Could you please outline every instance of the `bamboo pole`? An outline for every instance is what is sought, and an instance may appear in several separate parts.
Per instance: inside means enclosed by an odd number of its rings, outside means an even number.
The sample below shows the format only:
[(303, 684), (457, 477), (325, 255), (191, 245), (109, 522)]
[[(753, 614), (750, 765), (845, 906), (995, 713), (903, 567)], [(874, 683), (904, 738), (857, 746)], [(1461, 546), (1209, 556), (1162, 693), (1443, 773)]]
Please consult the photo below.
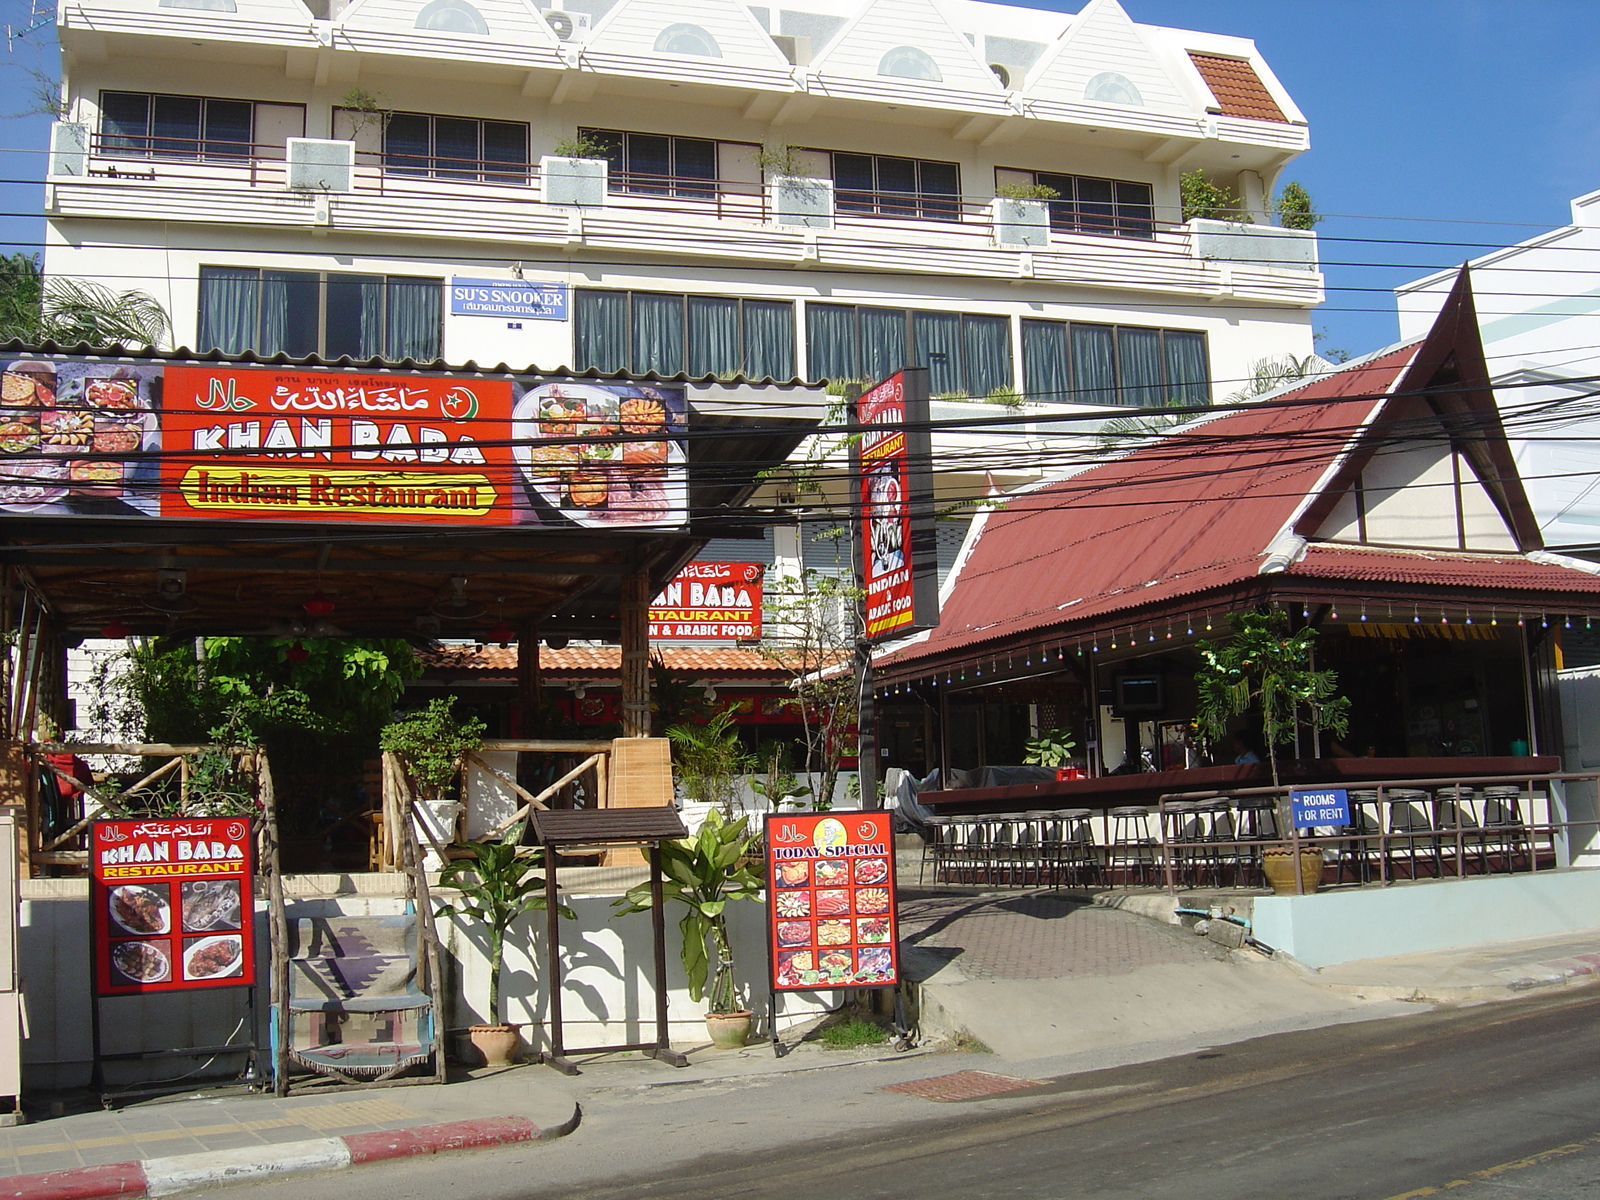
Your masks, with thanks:
[(271, 945), (270, 992), (274, 1005), (273, 1083), (275, 1096), (286, 1097), (289, 1090), (289, 965), (285, 906), (281, 870), (281, 859), (277, 808), (274, 785), (266, 752), (262, 749), (258, 758), (258, 794), (263, 813), (264, 864), (266, 868), (269, 909), (269, 938)]
[(525, 818), (534, 807), (542, 809), (547, 807), (543, 802), (590, 769), (601, 755), (594, 755), (580, 763), (560, 779), (552, 784), (522, 807), (510, 818), (503, 822), (489, 833), (488, 837), (497, 837), (502, 835), (514, 825)]
[[(415, 836), (415, 811), (409, 795), (401, 804), (402, 816), (401, 851), (404, 869), (410, 879), (419, 927), (423, 940), (428, 989), (434, 1028), (434, 1054), (435, 1082), (442, 1084), (447, 1082), (445, 1047), (446, 1032), (441, 994), (442, 990), (442, 970), (440, 949), (426, 873), (421, 862), (420, 848)], [(432, 842), (432, 835), (423, 822), (423, 829)]]

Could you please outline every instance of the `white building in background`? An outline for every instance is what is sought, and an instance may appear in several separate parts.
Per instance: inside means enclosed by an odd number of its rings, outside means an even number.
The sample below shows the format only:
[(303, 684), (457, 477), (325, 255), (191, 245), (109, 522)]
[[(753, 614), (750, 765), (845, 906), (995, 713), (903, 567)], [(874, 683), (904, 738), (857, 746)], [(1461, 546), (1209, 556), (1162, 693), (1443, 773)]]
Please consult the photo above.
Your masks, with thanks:
[[(46, 271), (150, 291), (168, 306), (179, 346), (236, 351), (805, 378), (879, 377), (907, 362), (929, 366), (941, 417), (996, 416), (988, 398), (1026, 394), (1038, 415), (1114, 415), (1120, 405), (1203, 402), (1230, 393), (1258, 359), (1311, 352), (1310, 310), (1324, 298), (1313, 233), (1180, 219), (1179, 174), (1199, 167), (1261, 213), (1283, 167), (1309, 145), (1305, 120), (1250, 40), (1135, 24), (1114, 0), (1092, 0), (1078, 15), (959, 0), (788, 0), (792, 7), (697, 0), (65, 0), (59, 13), (67, 114), (55, 129), (47, 191)], [(1028, 483), (1048, 468), (1051, 426), (943, 439), (945, 499)], [(527, 284), (528, 312), (477, 303), (491, 284)], [(1042, 183), (1060, 195), (1048, 204), (996, 194)], [(577, 141), (600, 161), (573, 161)]]
[[(1522, 479), (1547, 544), (1553, 547), (1600, 547), (1600, 406), (1596, 377), (1600, 375), (1600, 191), (1572, 200), (1572, 224), (1478, 258), (1470, 263), (1485, 353)], [(1396, 288), (1401, 338), (1410, 339), (1426, 331), (1455, 278), (1455, 267)]]

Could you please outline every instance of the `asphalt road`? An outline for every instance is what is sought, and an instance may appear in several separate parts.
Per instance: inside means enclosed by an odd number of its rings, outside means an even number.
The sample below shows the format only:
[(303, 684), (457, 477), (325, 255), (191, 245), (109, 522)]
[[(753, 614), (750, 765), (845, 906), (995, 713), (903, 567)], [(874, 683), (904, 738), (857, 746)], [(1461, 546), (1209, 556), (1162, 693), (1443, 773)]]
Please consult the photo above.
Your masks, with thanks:
[[(479, 1200), (666, 1200), (715, 1197), (851, 1200), (947, 1197), (957, 1200), (1251, 1200), (1388, 1200), (1446, 1194), (1455, 1200), (1600, 1196), (1600, 988), (1281, 1035), (1155, 1062), (1064, 1077), (1002, 1101), (919, 1104), (911, 1113), (856, 1076), (811, 1080), (801, 1089), (684, 1097), (650, 1107), (619, 1097), (600, 1121), (546, 1147), (458, 1156), (396, 1168), (366, 1168), (327, 1178), (228, 1190), (266, 1200), (312, 1195)], [(830, 1091), (864, 1123), (883, 1122), (863, 1132), (818, 1135), (806, 1116)], [(929, 1077), (967, 1066), (955, 1055), (921, 1059)], [(681, 1152), (686, 1138), (702, 1152), (690, 1159)]]

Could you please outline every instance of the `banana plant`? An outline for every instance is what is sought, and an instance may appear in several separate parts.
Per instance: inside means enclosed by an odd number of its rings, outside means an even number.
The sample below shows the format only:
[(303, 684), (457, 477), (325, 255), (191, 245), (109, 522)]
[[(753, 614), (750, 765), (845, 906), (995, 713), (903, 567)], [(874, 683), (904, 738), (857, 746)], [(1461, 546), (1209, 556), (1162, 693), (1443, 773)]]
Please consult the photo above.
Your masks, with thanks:
[[(692, 1000), (708, 999), (708, 1012), (716, 1014), (739, 1011), (725, 908), (730, 901), (759, 899), (765, 884), (759, 869), (758, 836), (748, 830), (744, 816), (728, 822), (713, 808), (695, 836), (661, 844), (663, 899), (684, 904), (686, 911), (679, 924), (682, 937), (681, 956)], [(615, 902), (622, 915), (649, 910), (653, 901), (649, 882), (637, 885)]]

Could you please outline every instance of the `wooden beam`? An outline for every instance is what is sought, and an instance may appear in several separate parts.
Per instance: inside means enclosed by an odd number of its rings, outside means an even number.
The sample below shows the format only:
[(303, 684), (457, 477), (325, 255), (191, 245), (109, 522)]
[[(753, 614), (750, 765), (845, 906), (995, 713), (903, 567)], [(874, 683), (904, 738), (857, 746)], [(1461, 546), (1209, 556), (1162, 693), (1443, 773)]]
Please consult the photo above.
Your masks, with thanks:
[(640, 570), (622, 579), (619, 610), (621, 651), (621, 732), (624, 737), (648, 737), (651, 731), (648, 606), (650, 598), (650, 580), (647, 572)]

